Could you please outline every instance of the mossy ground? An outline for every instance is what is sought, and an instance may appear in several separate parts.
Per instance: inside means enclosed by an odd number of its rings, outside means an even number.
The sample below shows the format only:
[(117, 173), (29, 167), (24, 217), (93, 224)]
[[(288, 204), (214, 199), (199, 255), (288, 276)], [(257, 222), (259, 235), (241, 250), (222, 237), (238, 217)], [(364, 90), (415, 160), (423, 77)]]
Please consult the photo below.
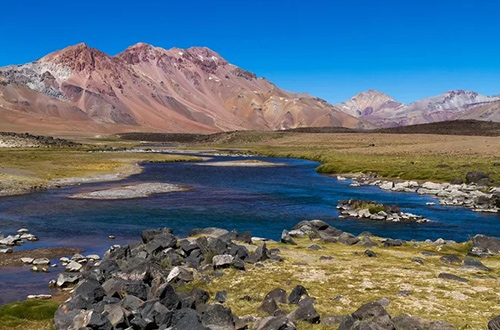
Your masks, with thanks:
[(0, 330), (32, 330), (53, 329), (53, 316), (60, 303), (49, 300), (27, 300), (27, 301), (11, 303), (0, 307)]
[[(500, 313), (500, 296), (497, 289), (499, 283), (497, 278), (500, 270), (500, 257), (482, 259), (484, 264), (494, 270), (490, 272), (462, 270), (457, 266), (440, 264), (439, 257), (445, 254), (455, 254), (465, 257), (470, 245), (465, 243), (440, 248), (432, 244), (416, 243), (408, 243), (404, 246), (387, 248), (379, 247), (369, 248), (377, 253), (378, 257), (370, 258), (364, 255), (365, 247), (312, 241), (306, 238), (297, 240), (297, 246), (274, 243), (267, 244), (269, 248), (280, 248), (284, 263), (266, 261), (264, 269), (248, 265), (246, 272), (229, 269), (224, 271), (225, 275), (219, 278), (213, 278), (211, 283), (195, 282), (189, 286), (198, 286), (209, 291), (212, 298), (218, 290), (227, 290), (228, 298), (225, 304), (240, 316), (265, 316), (257, 310), (266, 294), (273, 289), (279, 287), (285, 289), (289, 295), (294, 286), (299, 284), (305, 286), (311, 296), (316, 297), (315, 307), (320, 315), (345, 315), (353, 312), (364, 303), (386, 297), (392, 300), (387, 310), (394, 316), (405, 313), (433, 320), (445, 320), (460, 329), (486, 329), (487, 322)], [(450, 273), (469, 279), (468, 283), (444, 280), (437, 277), (440, 272)], [(298, 329), (331, 329), (331, 327), (301, 323)], [(424, 266), (411, 261), (415, 257), (425, 258)], [(322, 249), (315, 251), (307, 248), (314, 243), (320, 245)], [(436, 256), (429, 257), (422, 255), (422, 251), (436, 252)], [(404, 290), (412, 292), (409, 296), (400, 296), (396, 294)], [(294, 306), (281, 305), (288, 313)], [(320, 260), (320, 256), (331, 256), (332, 260)], [(245, 295), (252, 297), (251, 301), (240, 300)]]

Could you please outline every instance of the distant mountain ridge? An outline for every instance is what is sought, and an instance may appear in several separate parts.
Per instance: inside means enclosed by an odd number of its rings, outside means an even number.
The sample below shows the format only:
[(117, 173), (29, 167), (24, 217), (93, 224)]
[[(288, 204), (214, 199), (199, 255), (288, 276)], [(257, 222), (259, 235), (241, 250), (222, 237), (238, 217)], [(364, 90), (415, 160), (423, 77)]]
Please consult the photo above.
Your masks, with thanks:
[(231, 64), (214, 51), (203, 47), (193, 47), (186, 49), (173, 48), (168, 50), (143, 43), (137, 43), (116, 56), (110, 56), (85, 44), (74, 45), (47, 55), (39, 60), (22, 65), (13, 65), (0, 68), (0, 129), (55, 132), (108, 133), (131, 131), (177, 132), (212, 132), (249, 129), (268, 130), (315, 126), (335, 126), (356, 127), (361, 124), (358, 119), (346, 114), (325, 101), (307, 94), (292, 93), (281, 89), (264, 78), (258, 78), (255, 74)]
[(337, 107), (346, 113), (366, 121), (378, 127), (391, 127), (412, 125), (454, 120), (471, 119), (500, 122), (500, 96), (484, 96), (472, 91), (456, 90), (447, 92), (440, 95), (424, 99), (407, 104), (400, 103), (389, 96), (381, 92), (373, 90), (369, 90), (358, 94), (347, 101), (336, 105)]

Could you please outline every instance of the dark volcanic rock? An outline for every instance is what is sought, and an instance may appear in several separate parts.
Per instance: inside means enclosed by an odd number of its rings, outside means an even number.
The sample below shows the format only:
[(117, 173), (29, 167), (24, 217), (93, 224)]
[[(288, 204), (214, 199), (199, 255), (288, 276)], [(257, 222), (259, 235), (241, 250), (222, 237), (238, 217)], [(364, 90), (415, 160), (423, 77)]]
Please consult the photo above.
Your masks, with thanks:
[(227, 291), (223, 290), (224, 291), (217, 291), (214, 299), (218, 302), (220, 303), (224, 303), (226, 301), (227, 297)]
[(276, 288), (268, 293), (265, 297), (265, 299), (270, 298), (279, 303), (286, 303), (287, 301), (287, 296), (286, 291), (280, 288)]
[(154, 238), (158, 236), (162, 236), (168, 234), (172, 234), (173, 232), (171, 228), (164, 228), (160, 229), (152, 229), (143, 231), (141, 234), (142, 241), (146, 244), (153, 240)]
[(491, 271), (491, 269), (487, 267), (480, 261), (475, 259), (469, 258), (465, 258), (463, 265), (459, 268), (466, 269), (472, 269), (486, 271)]
[(444, 264), (457, 265), (461, 265), (463, 261), (462, 261), (461, 257), (460, 259), (457, 255), (443, 255), (439, 260), (440, 262)]
[(471, 171), (466, 174), (466, 183), (471, 184), (473, 183), (481, 185), (487, 185), (493, 183), (493, 181), (489, 176), (484, 173), (480, 171)]
[(263, 301), (261, 305), (259, 306), (258, 310), (265, 313), (269, 315), (274, 315), (274, 313), (278, 310), (278, 306), (275, 300), (269, 297), (266, 297)]
[(291, 304), (298, 304), (303, 295), (308, 295), (307, 291), (303, 286), (299, 285), (297, 285), (297, 286), (293, 288), (288, 298), (288, 302)]
[(320, 317), (316, 310), (314, 309), (313, 305), (315, 298), (306, 298), (298, 302), (298, 307), (288, 315), (288, 319), (292, 321), (304, 321), (310, 323), (319, 323)]
[(256, 321), (253, 327), (252, 326), (252, 330), (296, 330), (297, 328), (294, 322), (290, 321), (285, 316), (281, 316), (277, 317), (269, 316), (271, 317), (264, 318)]
[(500, 330), (500, 316), (498, 316), (488, 322), (488, 330)]
[(409, 330), (454, 330), (455, 328), (451, 325), (445, 322), (441, 321), (429, 321), (421, 318), (415, 317), (405, 314), (404, 315), (398, 316), (392, 319), (395, 325), (396, 325), (396, 329)]
[(460, 282), (464, 282), (464, 283), (468, 282), (468, 280), (464, 278), (452, 274), (446, 273), (441, 273), (437, 276), (442, 279), (457, 281)]
[(389, 316), (388, 312), (386, 311), (380, 303), (375, 302), (371, 302), (366, 304), (362, 306), (352, 314), (352, 317), (357, 320), (363, 320), (372, 318), (377, 317), (385, 316)]
[(225, 330), (235, 330), (235, 324), (233, 316), (230, 309), (226, 308), (221, 305), (217, 304), (215, 305), (208, 306), (206, 310), (202, 313), (201, 320), (203, 325), (210, 329)]
[(366, 256), (371, 257), (377, 257), (377, 255), (374, 251), (370, 250), (366, 250), (364, 253)]
[(482, 235), (476, 235), (472, 240), (472, 245), (471, 249), (469, 253), (474, 256), (483, 257), (494, 255), (500, 255), (500, 239), (494, 237), (490, 237)]

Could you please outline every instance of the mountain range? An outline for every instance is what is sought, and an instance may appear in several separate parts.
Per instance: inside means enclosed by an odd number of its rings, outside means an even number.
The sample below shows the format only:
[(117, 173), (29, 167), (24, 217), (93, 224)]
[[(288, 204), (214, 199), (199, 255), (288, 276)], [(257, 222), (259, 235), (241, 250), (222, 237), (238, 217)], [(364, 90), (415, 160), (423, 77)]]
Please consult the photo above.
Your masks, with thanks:
[(379, 127), (397, 126), (457, 119), (474, 119), (500, 121), (500, 97), (486, 97), (473, 92), (458, 90), (408, 104), (403, 104), (380, 92), (372, 90), (358, 94), (346, 102), (334, 105), (314, 96), (285, 91), (266, 79), (229, 63), (217, 53), (205, 47), (173, 48), (168, 50), (139, 42), (113, 57), (85, 44), (74, 45), (47, 55), (33, 62), (21, 65), (12, 65), (0, 68), (0, 130), (69, 134), (101, 134), (133, 131), (206, 133), (235, 130), (275, 130), (302, 127), (322, 127), (333, 126), (364, 129)]
[(456, 90), (447, 92), (440, 95), (428, 98), (407, 104), (401, 103), (381, 92), (373, 90), (369, 90), (358, 94), (347, 101), (336, 105), (340, 110), (376, 127), (389, 127), (402, 126), (431, 123), (443, 121), (472, 119), (479, 120), (500, 122), (500, 96), (484, 96), (472, 91)]

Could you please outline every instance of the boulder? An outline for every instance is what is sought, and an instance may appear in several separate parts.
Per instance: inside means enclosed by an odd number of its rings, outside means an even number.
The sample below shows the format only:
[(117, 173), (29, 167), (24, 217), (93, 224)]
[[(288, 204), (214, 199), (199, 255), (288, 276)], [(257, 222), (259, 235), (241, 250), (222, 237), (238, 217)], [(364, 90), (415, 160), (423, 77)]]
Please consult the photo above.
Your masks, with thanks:
[(275, 317), (272, 316), (257, 320), (251, 330), (296, 330), (297, 328), (294, 322), (290, 321), (286, 316), (282, 316)]
[(194, 280), (194, 276), (192, 271), (184, 267), (175, 266), (170, 272), (167, 278), (167, 282), (178, 282), (180, 281), (186, 283), (190, 282)]
[(154, 238), (158, 236), (169, 235), (173, 233), (172, 229), (170, 228), (162, 228), (160, 229), (156, 229), (144, 230), (141, 234), (142, 241), (146, 244), (153, 240)]
[(232, 255), (226, 254), (222, 254), (224, 255), (215, 255), (212, 260), (212, 264), (213, 263), (215, 268), (226, 268), (232, 265), (234, 258)]
[(69, 272), (79, 272), (83, 268), (82, 264), (79, 263), (75, 261), (71, 261), (70, 263), (66, 265), (65, 270)]
[(77, 284), (81, 277), (78, 275), (73, 275), (62, 273), (60, 273), (57, 278), (56, 285), (61, 288), (65, 288), (69, 286)]
[(377, 257), (377, 255), (374, 251), (370, 250), (365, 250), (364, 254), (369, 257), (372, 258)]
[(197, 314), (193, 309), (182, 309), (175, 312), (173, 320), (172, 319), (173, 326), (171, 330), (209, 330), (208, 328), (202, 325), (200, 318)]
[(459, 268), (464, 269), (469, 269), (485, 271), (491, 271), (491, 269), (487, 267), (480, 261), (475, 259), (469, 258), (465, 258), (463, 265)]
[(214, 305), (208, 306), (201, 316), (201, 321), (204, 326), (212, 330), (235, 330), (235, 322), (232, 314), (230, 309), (226, 308), (221, 305), (218, 304)]
[(472, 184), (487, 185), (493, 183), (493, 181), (489, 176), (484, 173), (480, 171), (471, 171), (466, 173), (466, 183), (468, 184)]
[(452, 274), (446, 273), (441, 273), (438, 275), (438, 279), (439, 278), (447, 280), (451, 280), (465, 283), (469, 281), (468, 280), (464, 278)]
[(392, 320), (396, 327), (396, 329), (409, 330), (453, 330), (456, 328), (448, 323), (441, 321), (429, 321), (418, 317), (414, 317), (406, 314), (395, 317)]
[(281, 237), (280, 242), (284, 244), (297, 245), (290, 235), (289, 234), (287, 230), (283, 230)]
[(469, 254), (474, 256), (483, 257), (494, 255), (500, 255), (500, 239), (498, 238), (481, 235), (475, 235), (472, 240), (472, 246)]
[(279, 303), (283, 303), (283, 304), (287, 302), (287, 298), (286, 291), (280, 288), (276, 288), (268, 293), (265, 297), (265, 299), (271, 298), (272, 299), (276, 302)]
[(274, 314), (279, 308), (275, 300), (269, 297), (266, 297), (263, 301), (261, 305), (259, 306), (258, 311), (265, 313), (269, 315), (274, 315)]
[(386, 311), (380, 303), (376, 302), (372, 302), (363, 305), (357, 310), (353, 313), (352, 312), (352, 317), (356, 320), (364, 320), (372, 318), (385, 316), (389, 316), (388, 312)]
[(314, 309), (313, 305), (315, 298), (305, 298), (298, 302), (298, 307), (287, 316), (289, 320), (294, 321), (302, 321), (314, 324), (320, 322), (320, 317), (316, 310)]
[(47, 258), (37, 258), (33, 260), (32, 264), (35, 265), (48, 265), (50, 264), (50, 260)]
[(224, 291), (217, 291), (214, 299), (221, 304), (225, 302), (227, 298), (227, 291), (223, 290)]
[(488, 322), (488, 330), (500, 330), (500, 316), (498, 316)]
[(288, 303), (293, 304), (298, 304), (303, 295), (308, 295), (307, 291), (303, 286), (299, 285), (297, 285), (297, 286), (293, 288), (288, 298)]
[(263, 244), (258, 247), (257, 248), (254, 253), (249, 256), (248, 258), (248, 262), (253, 263), (255, 263), (267, 260), (270, 256), (270, 254), (265, 243), (265, 241)]
[(442, 264), (457, 265), (461, 265), (463, 261), (462, 260), (461, 258), (456, 255), (443, 255), (439, 260)]
[(344, 244), (349, 245), (353, 245), (359, 242), (359, 238), (349, 233), (345, 232), (343, 232), (338, 238), (338, 242)]

